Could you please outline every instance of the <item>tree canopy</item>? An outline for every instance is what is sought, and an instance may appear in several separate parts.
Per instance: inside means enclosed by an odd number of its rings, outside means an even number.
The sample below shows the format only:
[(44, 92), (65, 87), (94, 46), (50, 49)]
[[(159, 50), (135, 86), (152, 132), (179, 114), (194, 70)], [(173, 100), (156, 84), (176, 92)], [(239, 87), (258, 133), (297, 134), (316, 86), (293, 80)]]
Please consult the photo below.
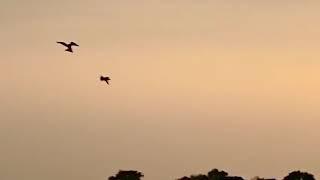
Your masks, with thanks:
[(145, 176), (140, 172), (132, 170), (124, 171), (125, 170), (120, 170), (115, 176), (111, 176), (107, 179), (112, 180), (139, 180), (143, 177)]
[(290, 173), (285, 177), (284, 178), (283, 180), (315, 180), (314, 176), (313, 175), (306, 172), (296, 171), (294, 171)]
[[(231, 176), (226, 172), (222, 170), (214, 169), (213, 169), (206, 174), (197, 174), (188, 176), (184, 176), (180, 178), (176, 179), (177, 180), (243, 180), (245, 179), (239, 176)], [(110, 180), (141, 180), (142, 177), (144, 177), (144, 174), (138, 171), (132, 170), (119, 170), (119, 171), (115, 176), (111, 176), (107, 179)], [(312, 174), (305, 172), (297, 171), (293, 171), (283, 178), (283, 180), (315, 180), (314, 176)], [(277, 179), (271, 178), (267, 179), (256, 176), (256, 177), (252, 178), (252, 180), (275, 180)]]

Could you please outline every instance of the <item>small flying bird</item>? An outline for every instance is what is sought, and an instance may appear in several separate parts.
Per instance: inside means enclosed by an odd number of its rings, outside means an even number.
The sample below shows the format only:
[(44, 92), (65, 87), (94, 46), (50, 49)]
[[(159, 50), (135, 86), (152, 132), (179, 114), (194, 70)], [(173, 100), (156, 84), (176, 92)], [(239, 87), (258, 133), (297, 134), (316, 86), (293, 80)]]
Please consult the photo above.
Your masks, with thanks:
[(108, 85), (110, 83), (107, 81), (112, 80), (108, 77), (105, 77), (101, 76), (100, 79), (101, 81), (105, 81)]
[(71, 42), (68, 44), (64, 42), (56, 42), (63, 45), (67, 47), (68, 48), (64, 51), (67, 51), (73, 53), (72, 45), (73, 46), (79, 46), (79, 45), (73, 42)]

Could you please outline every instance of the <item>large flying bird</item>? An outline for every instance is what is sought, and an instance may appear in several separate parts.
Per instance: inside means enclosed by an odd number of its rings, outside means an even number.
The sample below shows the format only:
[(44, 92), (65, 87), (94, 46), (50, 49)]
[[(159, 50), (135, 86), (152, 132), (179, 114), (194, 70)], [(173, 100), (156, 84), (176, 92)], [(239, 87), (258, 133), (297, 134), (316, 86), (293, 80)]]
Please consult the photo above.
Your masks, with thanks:
[(105, 81), (108, 85), (110, 83), (107, 81), (112, 80), (108, 77), (105, 77), (101, 76), (100, 79), (101, 81)]
[(79, 45), (73, 42), (71, 42), (68, 44), (64, 42), (56, 42), (63, 45), (67, 47), (68, 48), (64, 51), (67, 51), (72, 53), (73, 51), (72, 46), (79, 46)]

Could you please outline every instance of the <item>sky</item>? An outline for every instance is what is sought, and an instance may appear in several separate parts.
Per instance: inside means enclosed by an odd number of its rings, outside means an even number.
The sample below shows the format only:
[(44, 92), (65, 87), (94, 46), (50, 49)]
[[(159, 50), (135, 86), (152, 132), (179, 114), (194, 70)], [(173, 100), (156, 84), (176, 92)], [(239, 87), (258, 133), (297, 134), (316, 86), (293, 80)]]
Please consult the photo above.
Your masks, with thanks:
[[(0, 0), (1, 43), (0, 64), (0, 126), (0, 179), (9, 180), (71, 180), (104, 180), (118, 171), (131, 169), (143, 172), (148, 180), (175, 179), (186, 175), (205, 173), (214, 168), (225, 170), (230, 174), (250, 178), (256, 176), (281, 178), (294, 170), (307, 171), (319, 177), (320, 121), (320, 96), (320, 56), (319, 52), (320, 30), (320, 1), (312, 0), (299, 1), (295, 0), (153, 0)], [(76, 41), (79, 45), (73, 54), (67, 52), (55, 41)], [(111, 76), (110, 86), (99, 81), (100, 75)]]

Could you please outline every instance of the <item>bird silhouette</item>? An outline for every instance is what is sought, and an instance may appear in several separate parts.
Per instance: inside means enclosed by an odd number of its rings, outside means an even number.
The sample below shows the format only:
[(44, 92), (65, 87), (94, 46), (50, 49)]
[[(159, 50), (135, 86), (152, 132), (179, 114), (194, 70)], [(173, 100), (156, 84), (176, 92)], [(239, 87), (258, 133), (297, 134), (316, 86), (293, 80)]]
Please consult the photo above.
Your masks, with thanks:
[(110, 83), (107, 81), (112, 80), (108, 77), (105, 77), (101, 76), (100, 79), (101, 81), (105, 81), (108, 85)]
[(71, 42), (68, 44), (64, 42), (56, 42), (63, 45), (67, 47), (68, 48), (64, 50), (72, 53), (73, 53), (72, 45), (73, 46), (79, 46), (79, 45), (73, 42)]

